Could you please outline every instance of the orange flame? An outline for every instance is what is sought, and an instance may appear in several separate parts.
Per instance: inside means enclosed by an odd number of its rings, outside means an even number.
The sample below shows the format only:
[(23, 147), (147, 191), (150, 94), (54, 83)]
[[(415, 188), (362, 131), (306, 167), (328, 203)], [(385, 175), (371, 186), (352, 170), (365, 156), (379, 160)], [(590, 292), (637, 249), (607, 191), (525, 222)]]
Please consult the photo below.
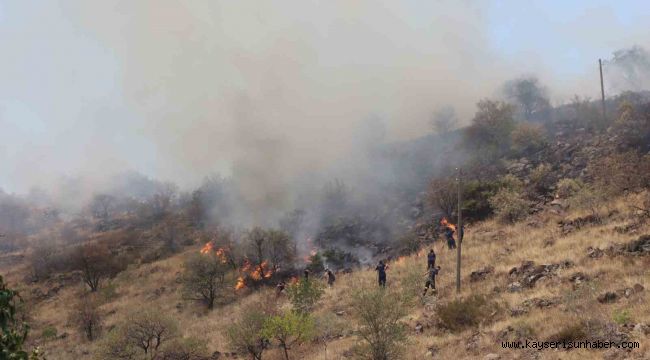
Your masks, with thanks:
[(244, 277), (239, 277), (237, 280), (236, 284), (234, 288), (235, 290), (239, 290), (245, 287)]
[(289, 281), (290, 283), (291, 284), (295, 284), (299, 282), (297, 281), (299, 281), (297, 277), (293, 276), (295, 277), (291, 277)]
[(403, 264), (405, 262), (406, 258), (405, 256), (401, 256), (399, 257), (395, 260), (395, 264)]
[(447, 219), (443, 217), (441, 221), (440, 222), (441, 225), (446, 227), (450, 229), (455, 232), (456, 230), (456, 226), (453, 224), (449, 223)]
[(206, 254), (212, 251), (213, 246), (211, 242), (207, 242), (200, 251), (201, 254)]

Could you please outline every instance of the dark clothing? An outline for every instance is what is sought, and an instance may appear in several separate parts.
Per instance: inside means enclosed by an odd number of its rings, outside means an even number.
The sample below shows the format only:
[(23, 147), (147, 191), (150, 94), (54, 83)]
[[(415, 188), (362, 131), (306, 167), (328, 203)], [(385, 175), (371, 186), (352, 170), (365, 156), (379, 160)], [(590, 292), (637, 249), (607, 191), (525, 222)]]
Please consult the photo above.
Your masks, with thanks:
[(305, 280), (309, 280), (309, 276), (310, 272), (309, 270), (304, 270), (304, 278)]
[(427, 290), (430, 288), (435, 291), (436, 289), (435, 282), (435, 278), (439, 271), (439, 269), (435, 267), (430, 269), (428, 274), (423, 293), (423, 296), (426, 295)]
[(436, 255), (434, 252), (429, 252), (428, 256), (427, 257), (427, 269), (433, 268), (435, 267)]
[(333, 272), (331, 271), (327, 271), (328, 280), (327, 281), (329, 286), (332, 286), (336, 279), (336, 278)]
[(460, 237), (459, 242), (463, 242), (462, 241), (464, 237), (464, 226), (465, 228), (464, 223), (460, 228), (459, 235)]
[(454, 232), (452, 229), (448, 228), (447, 229), (445, 233), (445, 234), (447, 238), (448, 248), (451, 249), (457, 248), (456, 247), (456, 243), (453, 236)]
[(375, 271), (379, 272), (378, 273), (378, 282), (379, 286), (384, 287), (385, 287), (386, 283), (386, 265), (382, 263), (375, 268)]

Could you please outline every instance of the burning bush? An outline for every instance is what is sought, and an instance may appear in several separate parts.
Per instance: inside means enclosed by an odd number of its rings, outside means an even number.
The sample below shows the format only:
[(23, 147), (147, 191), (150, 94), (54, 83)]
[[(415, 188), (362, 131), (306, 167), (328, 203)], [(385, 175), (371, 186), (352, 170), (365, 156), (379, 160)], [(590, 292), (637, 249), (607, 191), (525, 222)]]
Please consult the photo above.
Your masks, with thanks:
[(399, 321), (407, 313), (398, 294), (385, 289), (371, 288), (373, 289), (361, 289), (353, 294), (352, 303), (354, 314), (359, 323), (358, 335), (364, 342), (357, 350), (359, 357), (365, 359), (399, 359), (402, 351), (403, 345), (406, 340), (406, 326)]

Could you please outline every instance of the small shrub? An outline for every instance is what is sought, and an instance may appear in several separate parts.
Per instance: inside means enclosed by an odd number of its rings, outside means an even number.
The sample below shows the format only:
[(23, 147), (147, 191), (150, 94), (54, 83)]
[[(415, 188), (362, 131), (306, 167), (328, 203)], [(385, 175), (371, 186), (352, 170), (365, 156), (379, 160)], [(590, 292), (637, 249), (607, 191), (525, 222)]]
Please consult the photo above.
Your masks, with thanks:
[(268, 312), (259, 304), (250, 304), (241, 313), (241, 317), (229, 325), (226, 329), (226, 336), (230, 344), (236, 351), (249, 354), (255, 360), (261, 360), (263, 352), (269, 345), (268, 340), (264, 337), (262, 333), (264, 325), (268, 318), (272, 315)]
[(99, 294), (101, 298), (101, 299), (104, 303), (108, 303), (118, 298), (117, 285), (113, 282), (109, 282), (101, 288), (100, 287)]
[(548, 341), (563, 342), (571, 342), (580, 341), (585, 339), (587, 335), (584, 326), (583, 322), (574, 322), (563, 327), (556, 333), (551, 336)]
[(406, 313), (400, 294), (388, 290), (374, 287), (361, 289), (354, 293), (352, 299), (352, 307), (354, 311), (354, 315), (359, 321), (358, 335), (363, 341), (360, 346), (356, 349), (360, 358), (373, 360), (378, 359), (388, 360), (401, 358), (403, 347), (406, 340), (406, 332), (405, 325), (399, 321)]
[(547, 164), (541, 164), (531, 171), (530, 176), (531, 183), (536, 191), (541, 194), (547, 193), (550, 189), (554, 182), (551, 166)]
[(576, 194), (584, 185), (580, 180), (567, 178), (564, 178), (559, 180), (556, 186), (557, 190), (557, 195), (561, 198), (565, 199), (570, 197)]
[(261, 334), (264, 338), (277, 340), (285, 355), (285, 360), (289, 360), (289, 351), (293, 345), (299, 344), (309, 340), (313, 337), (314, 331), (314, 319), (308, 314), (301, 314), (294, 312), (285, 312), (285, 313), (267, 318), (263, 326)]
[(620, 309), (622, 310), (615, 311), (613, 312), (612, 317), (615, 322), (620, 325), (627, 324), (625, 323), (630, 323), (632, 319), (631, 313), (626, 309)]
[(323, 258), (320, 253), (316, 253), (314, 254), (309, 256), (309, 262), (305, 269), (309, 270), (312, 273), (317, 274), (322, 273), (325, 269)]
[(44, 328), (42, 332), (41, 337), (46, 340), (52, 340), (56, 338), (58, 333), (56, 327), (52, 326), (48, 326)]
[(440, 306), (438, 310), (438, 315), (442, 326), (452, 331), (459, 331), (465, 328), (477, 326), (480, 323), (487, 317), (489, 310), (489, 305), (487, 301), (483, 296), (478, 295), (474, 295), (465, 299), (457, 299)]
[(546, 131), (544, 129), (541, 125), (528, 123), (524, 122), (525, 123), (519, 123), (511, 133), (512, 148), (518, 155), (528, 155), (536, 152), (542, 149), (548, 144)]
[(324, 293), (324, 286), (322, 282), (315, 280), (310, 280), (301, 279), (301, 280), (288, 286), (286, 290), (289, 299), (295, 312), (304, 314), (312, 311), (315, 305)]
[(508, 223), (513, 223), (523, 219), (527, 216), (530, 205), (529, 201), (523, 198), (522, 194), (518, 191), (506, 189), (502, 189), (493, 196), (489, 201), (494, 210), (497, 217), (501, 222)]

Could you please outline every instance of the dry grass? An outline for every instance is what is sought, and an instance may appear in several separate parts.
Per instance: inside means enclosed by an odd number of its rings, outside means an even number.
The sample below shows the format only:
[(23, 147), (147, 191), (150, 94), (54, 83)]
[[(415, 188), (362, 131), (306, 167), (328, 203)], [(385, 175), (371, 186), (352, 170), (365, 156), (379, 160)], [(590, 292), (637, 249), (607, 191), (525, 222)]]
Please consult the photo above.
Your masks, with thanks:
[[(420, 299), (415, 302), (404, 320), (411, 329), (405, 359), (424, 359), (432, 348), (437, 358), (482, 358), (489, 353), (501, 354), (505, 358), (526, 358), (528, 353), (502, 349), (497, 335), (507, 327), (531, 329), (535, 340), (546, 340), (561, 329), (581, 319), (596, 319), (612, 323), (614, 312), (628, 310), (633, 323), (650, 323), (650, 306), (648, 302), (650, 258), (646, 257), (606, 256), (595, 260), (586, 256), (588, 246), (605, 248), (611, 244), (627, 242), (642, 234), (650, 233), (650, 228), (646, 225), (635, 234), (619, 234), (612, 229), (630, 220), (629, 199), (620, 199), (608, 204), (608, 208), (618, 210), (619, 214), (605, 220), (603, 224), (589, 226), (563, 236), (557, 225), (558, 216), (547, 213), (535, 215), (538, 227), (530, 227), (526, 221), (505, 227), (491, 220), (469, 227), (463, 245), (462, 293), (455, 294), (455, 251), (446, 250), (442, 241), (435, 244), (439, 264), (442, 268), (438, 280), (439, 293), (435, 299), (428, 296), (425, 307)], [(277, 300), (272, 289), (240, 296), (239, 301), (208, 312), (198, 305), (181, 300), (180, 285), (176, 281), (185, 254), (129, 269), (113, 280), (119, 296), (101, 307), (105, 315), (105, 329), (118, 324), (129, 310), (140, 306), (155, 307), (174, 317), (185, 335), (205, 340), (210, 351), (230, 351), (222, 330), (237, 317), (243, 304), (256, 301), (278, 301), (279, 306), (289, 306), (284, 298)], [(73, 286), (64, 288), (55, 296), (32, 307), (33, 327), (32, 340), (46, 350), (49, 359), (89, 358), (95, 349), (95, 343), (87, 343), (67, 321), (71, 307), (82, 288)], [(375, 286), (376, 275), (371, 268), (348, 274), (340, 274), (334, 287), (327, 289), (314, 315), (335, 317), (344, 327), (341, 337), (324, 343), (313, 343), (291, 350), (294, 358), (323, 360), (341, 359), (357, 340), (353, 335), (354, 323), (348, 302), (351, 293), (362, 286)], [(416, 323), (434, 324), (436, 302), (446, 302), (459, 296), (466, 297), (472, 294), (481, 294), (499, 304), (500, 311), (484, 324), (458, 333), (451, 333), (435, 326), (427, 326), (422, 334), (416, 334), (413, 329)], [(527, 259), (546, 265), (570, 259), (576, 266), (556, 272), (557, 277), (541, 281), (533, 288), (514, 293), (504, 291), (508, 281), (508, 271)], [(388, 286), (408, 288), (419, 271), (423, 274), (426, 267), (426, 257), (414, 255), (392, 264), (388, 272)], [(533, 297), (559, 297), (562, 303), (554, 307), (543, 309), (533, 308), (523, 316), (511, 317), (507, 310)], [(648, 290), (605, 306), (597, 302), (596, 296), (603, 292), (633, 286), (638, 282)], [(557, 352), (546, 350), (538, 353), (541, 359), (570, 359), (601, 358), (605, 351), (578, 350)], [(632, 358), (650, 358), (650, 340), (641, 334), (631, 333), (632, 340), (641, 341), (642, 347), (627, 354)], [(574, 291), (567, 278), (575, 272), (581, 272), (594, 279), (580, 290)], [(496, 269), (484, 281), (469, 283), (470, 273), (489, 264)], [(45, 342), (38, 337), (46, 326), (55, 326), (59, 334), (68, 333), (67, 337)], [(27, 267), (19, 266), (11, 269), (1, 269), (14, 284), (20, 281)], [(280, 359), (280, 352), (273, 350), (264, 356), (269, 359)], [(575, 211), (566, 216), (573, 218), (585, 214)], [(549, 239), (555, 240), (553, 245), (546, 244)], [(342, 311), (344, 315), (332, 315)]]

